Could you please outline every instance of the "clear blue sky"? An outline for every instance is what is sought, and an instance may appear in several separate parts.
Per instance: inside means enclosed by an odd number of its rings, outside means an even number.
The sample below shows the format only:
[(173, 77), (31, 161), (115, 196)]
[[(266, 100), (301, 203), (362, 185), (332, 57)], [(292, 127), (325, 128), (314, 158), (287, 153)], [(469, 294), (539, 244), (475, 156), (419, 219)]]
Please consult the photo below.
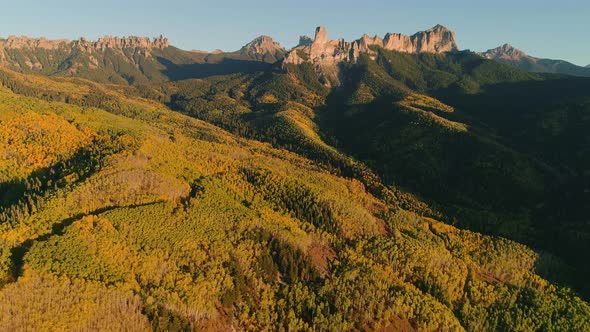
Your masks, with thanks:
[(258, 35), (268, 34), (286, 47), (294, 46), (301, 34), (312, 35), (317, 24), (326, 26), (330, 38), (356, 39), (364, 33), (382, 35), (388, 32), (414, 33), (440, 23), (455, 31), (460, 48), (481, 51), (507, 42), (534, 56), (567, 60), (580, 65), (590, 64), (590, 1), (586, 0), (497, 0), (493, 1), (461, 0), (426, 0), (410, 1), (388, 0), (323, 1), (315, 0), (210, 0), (206, 1), (172, 0), (164, 1), (138, 0), (15, 0), (3, 4), (0, 36), (21, 35), (74, 39), (82, 36), (92, 40), (103, 35), (138, 35), (153, 36), (162, 34), (170, 38), (172, 44), (181, 48), (210, 50), (218, 48), (229, 51), (235, 50)]

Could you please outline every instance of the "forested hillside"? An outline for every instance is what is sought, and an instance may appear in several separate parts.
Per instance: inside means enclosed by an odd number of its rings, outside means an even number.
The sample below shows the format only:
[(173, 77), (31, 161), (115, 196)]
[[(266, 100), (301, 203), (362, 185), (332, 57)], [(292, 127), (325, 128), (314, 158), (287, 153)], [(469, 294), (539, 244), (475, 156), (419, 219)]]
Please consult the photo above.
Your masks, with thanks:
[(336, 174), (358, 179), (375, 195), (382, 197), (394, 195), (407, 208), (463, 228), (509, 238), (555, 254), (563, 259), (576, 270), (566, 281), (584, 294), (590, 294), (585, 281), (590, 275), (585, 259), (575, 253), (590, 251), (588, 221), (590, 196), (590, 135), (590, 79), (527, 73), (468, 52), (441, 54), (411, 54), (375, 49), (380, 53), (375, 61), (365, 57), (355, 64), (342, 64), (340, 68), (343, 85), (334, 89), (326, 88), (311, 64), (276, 66), (272, 69), (255, 75), (246, 74), (182, 81), (153, 86), (142, 93), (162, 101), (178, 111), (214, 124), (244, 137), (265, 141), (309, 157)]
[(255, 63), (229, 72), (194, 72), (177, 67), (179, 76), (116, 85), (100, 83), (113, 80), (39, 76), (0, 69), (0, 331), (39, 330), (253, 330), (510, 331), (590, 331), (589, 272), (583, 253), (588, 251), (590, 80), (527, 73), (465, 52), (442, 54), (408, 54), (374, 48), (377, 57), (361, 56), (358, 62), (339, 64), (340, 86), (328, 88), (312, 64)]

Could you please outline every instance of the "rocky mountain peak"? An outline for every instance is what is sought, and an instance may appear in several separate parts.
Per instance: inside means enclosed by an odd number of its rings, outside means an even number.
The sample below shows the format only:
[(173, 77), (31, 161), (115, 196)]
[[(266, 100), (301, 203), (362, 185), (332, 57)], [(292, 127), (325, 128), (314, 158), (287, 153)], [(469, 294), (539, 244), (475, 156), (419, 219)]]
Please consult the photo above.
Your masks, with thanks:
[(506, 43), (501, 46), (495, 49), (498, 51), (500, 51), (506, 53), (515, 53), (522, 52), (508, 43)]
[(327, 31), (325, 27), (321, 26), (320, 26), (316, 28), (314, 40), (313, 42), (317, 44), (324, 44), (328, 41), (327, 36)]
[(486, 58), (499, 60), (497, 59), (516, 61), (528, 56), (524, 52), (518, 49), (507, 43), (500, 46), (496, 48), (491, 49), (481, 54)]
[(158, 37), (154, 38), (154, 39), (153, 43), (154, 47), (162, 49), (169, 47), (170, 45), (169, 39), (160, 34)]
[(270, 37), (265, 35), (256, 38), (247, 44), (242, 48), (242, 51), (246, 51), (251, 52), (255, 54), (262, 54), (260, 55), (269, 54), (274, 54), (278, 52), (285, 52), (284, 48), (277, 42)]
[(448, 28), (440, 24), (438, 24), (433, 27), (425, 31), (427, 31), (428, 32), (443, 31), (451, 31)]
[(485, 58), (496, 61), (516, 67), (526, 71), (534, 72), (566, 74), (567, 75), (585, 77), (590, 77), (590, 67), (582, 67), (563, 60), (540, 58), (529, 55), (509, 44), (505, 44), (495, 48), (478, 54)]
[(410, 38), (416, 47), (416, 52), (440, 53), (458, 51), (458, 47), (456, 43), (455, 33), (444, 26), (439, 24), (423, 32), (419, 32), (411, 36)]

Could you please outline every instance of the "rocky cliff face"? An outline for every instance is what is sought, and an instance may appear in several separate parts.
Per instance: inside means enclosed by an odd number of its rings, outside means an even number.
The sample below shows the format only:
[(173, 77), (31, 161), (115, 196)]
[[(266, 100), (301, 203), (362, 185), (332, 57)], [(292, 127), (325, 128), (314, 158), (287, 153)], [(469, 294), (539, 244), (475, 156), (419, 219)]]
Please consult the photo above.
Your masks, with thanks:
[(107, 49), (143, 49), (150, 50), (153, 48), (164, 49), (170, 46), (168, 39), (161, 35), (153, 39), (146, 37), (139, 37), (135, 36), (125, 37), (117, 37), (107, 36), (100, 38), (96, 41), (88, 41), (83, 38), (73, 42), (74, 46), (81, 48), (87, 51), (103, 51)]
[(391, 50), (408, 53), (440, 53), (458, 51), (458, 49), (455, 38), (455, 33), (443, 26), (439, 25), (425, 31), (419, 32), (411, 36), (408, 36), (396, 33), (387, 33), (383, 39), (377, 36), (372, 38), (366, 35), (356, 42), (359, 46), (359, 52), (369, 52), (368, 47), (373, 45), (381, 47), (387, 50)]
[(342, 39), (328, 40), (326, 28), (322, 27), (316, 29), (315, 38), (310, 42), (302, 42), (287, 54), (284, 61), (285, 64), (301, 64), (307, 62), (312, 63), (324, 81), (326, 85), (338, 84), (338, 62), (356, 62), (362, 54), (366, 54), (375, 59), (376, 53), (371, 47), (376, 46), (388, 50), (410, 53), (440, 53), (458, 51), (454, 33), (441, 25), (437, 25), (431, 29), (408, 36), (400, 34), (388, 33), (382, 38), (378, 36), (370, 37), (366, 34), (361, 38), (352, 42), (347, 42)]
[(78, 47), (86, 50), (101, 51), (107, 49), (142, 48), (149, 49), (156, 48), (163, 49), (169, 47), (169, 40), (161, 35), (153, 39), (146, 37), (128, 36), (130, 37), (116, 37), (106, 36), (94, 41), (89, 41), (83, 38), (73, 41), (65, 39), (53, 40), (49, 40), (43, 37), (37, 38), (32, 38), (24, 36), (19, 37), (11, 36), (6, 39), (0, 39), (0, 50), (31, 49), (38, 49), (53, 50), (60, 47), (69, 48), (73, 48)]
[(289, 52), (285, 57), (283, 64), (292, 64), (299, 65), (306, 62), (313, 64), (320, 77), (327, 86), (339, 83), (339, 73), (337, 63), (344, 61), (350, 61), (352, 52), (352, 44), (344, 41), (343, 39), (333, 40), (329, 40), (327, 36), (327, 31), (323, 26), (316, 29), (314, 40), (310, 43), (306, 43), (304, 39), (304, 44), (296, 47)]

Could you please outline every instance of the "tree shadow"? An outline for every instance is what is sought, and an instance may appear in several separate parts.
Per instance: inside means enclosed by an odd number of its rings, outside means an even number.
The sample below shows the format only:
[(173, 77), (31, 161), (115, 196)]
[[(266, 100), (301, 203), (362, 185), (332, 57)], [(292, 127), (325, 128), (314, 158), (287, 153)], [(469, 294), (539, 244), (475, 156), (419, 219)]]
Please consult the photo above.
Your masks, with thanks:
[(214, 76), (235, 74), (240, 73), (251, 73), (264, 71), (270, 68), (272, 64), (266, 62), (246, 60), (226, 58), (221, 59), (219, 62), (201, 63), (177, 64), (163, 57), (157, 57), (157, 60), (166, 68), (161, 72), (165, 75), (172, 81), (188, 79), (203, 78)]
[[(590, 269), (584, 255), (579, 255), (575, 256), (575, 253), (559, 251), (552, 248), (548, 251), (541, 249), (536, 249), (538, 257), (534, 264), (534, 272), (543, 278), (554, 284), (572, 289), (582, 298), (587, 301), (590, 299), (590, 286), (587, 281), (590, 274)], [(565, 250), (571, 250), (574, 246), (582, 252), (588, 252), (589, 246), (585, 243), (574, 243)], [(557, 235), (556, 238), (563, 238), (563, 235)]]
[[(75, 183), (83, 181), (93, 174), (101, 165), (103, 156), (92, 149), (84, 148), (80, 148), (69, 158), (49, 166), (38, 169), (32, 172), (29, 176), (24, 179), (12, 179), (8, 181), (0, 183), (0, 222), (5, 222), (11, 220), (10, 215), (18, 211), (22, 213), (27, 213), (41, 201), (45, 193), (51, 190), (59, 188), (71, 183)], [(67, 181), (64, 179), (76, 176), (74, 181)]]
[[(587, 174), (590, 148), (590, 136), (588, 129), (590, 110), (590, 78), (551, 77), (546, 80), (536, 81), (507, 82), (484, 86), (475, 94), (449, 90), (431, 94), (456, 109), (455, 113), (439, 114), (447, 119), (467, 124), (471, 135), (451, 134), (433, 127), (419, 126), (403, 112), (393, 110), (391, 105), (395, 98), (377, 98), (369, 104), (346, 105), (351, 91), (344, 90), (336, 91), (328, 97), (327, 107), (322, 114), (322, 131), (333, 133), (340, 144), (339, 148), (365, 163), (387, 183), (398, 187), (417, 196), (444, 213), (442, 220), (456, 226), (489, 235), (501, 236), (528, 245), (540, 254), (535, 270), (544, 279), (572, 288), (586, 299), (590, 297), (590, 290), (587, 281), (590, 276), (590, 270), (585, 253), (590, 251), (590, 220), (588, 216), (590, 204), (590, 178)], [(549, 135), (543, 126), (548, 123), (559, 128), (559, 135)]]
[(480, 91), (473, 93), (466, 92), (457, 84), (436, 91), (432, 91), (432, 95), (445, 103), (453, 106), (458, 111), (448, 115), (461, 120), (474, 121), (488, 125), (492, 124), (508, 129), (518, 124), (516, 120), (530, 114), (543, 115), (539, 112), (552, 105), (579, 100), (590, 96), (590, 79), (577, 77), (562, 77), (549, 74), (546, 80), (531, 80), (512, 82), (504, 82), (480, 86)]
[(22, 275), (22, 270), (24, 263), (24, 257), (32, 247), (35, 242), (40, 242), (47, 241), (50, 237), (63, 235), (67, 227), (71, 225), (76, 221), (81, 219), (86, 216), (97, 215), (113, 210), (124, 207), (129, 208), (133, 208), (152, 205), (160, 202), (151, 202), (139, 204), (134, 204), (126, 206), (109, 206), (94, 210), (88, 213), (80, 213), (52, 225), (51, 231), (45, 234), (39, 236), (33, 239), (29, 239), (25, 241), (20, 245), (11, 249), (11, 255), (10, 260), (12, 263), (12, 278), (15, 280)]

